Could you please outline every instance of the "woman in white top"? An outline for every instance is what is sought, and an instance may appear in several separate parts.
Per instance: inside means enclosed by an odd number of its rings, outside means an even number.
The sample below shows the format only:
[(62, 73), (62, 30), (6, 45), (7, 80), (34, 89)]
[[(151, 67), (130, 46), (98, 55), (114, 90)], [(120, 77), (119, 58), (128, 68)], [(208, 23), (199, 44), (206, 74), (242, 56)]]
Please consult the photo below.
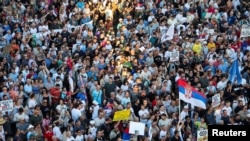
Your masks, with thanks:
[(66, 13), (66, 9), (63, 5), (60, 9), (59, 15), (60, 21), (64, 21), (68, 18)]
[(163, 126), (161, 130), (160, 129), (159, 138), (161, 139), (168, 136), (168, 126)]
[(215, 109), (214, 114), (216, 122), (216, 124), (223, 124), (223, 121), (221, 119), (221, 113), (223, 105), (222, 103), (221, 105), (220, 105)]
[(66, 133), (66, 137), (64, 141), (73, 141), (74, 140), (75, 141), (75, 138), (72, 136), (70, 131), (67, 131)]
[(28, 101), (28, 107), (32, 112), (33, 110), (37, 104), (37, 103), (36, 99), (35, 94), (31, 93), (33, 94), (30, 94), (30, 97)]

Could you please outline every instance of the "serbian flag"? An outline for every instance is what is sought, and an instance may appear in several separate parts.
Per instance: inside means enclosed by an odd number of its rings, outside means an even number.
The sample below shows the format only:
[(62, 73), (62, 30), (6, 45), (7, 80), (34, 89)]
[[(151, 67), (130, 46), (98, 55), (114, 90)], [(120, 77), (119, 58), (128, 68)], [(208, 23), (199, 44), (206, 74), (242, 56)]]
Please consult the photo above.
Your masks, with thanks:
[(205, 95), (195, 89), (184, 81), (182, 80), (180, 80), (179, 82), (178, 80), (179, 96), (180, 100), (182, 100), (187, 103), (193, 104), (194, 106), (199, 107), (205, 109), (206, 109), (206, 101), (207, 103), (206, 97)]

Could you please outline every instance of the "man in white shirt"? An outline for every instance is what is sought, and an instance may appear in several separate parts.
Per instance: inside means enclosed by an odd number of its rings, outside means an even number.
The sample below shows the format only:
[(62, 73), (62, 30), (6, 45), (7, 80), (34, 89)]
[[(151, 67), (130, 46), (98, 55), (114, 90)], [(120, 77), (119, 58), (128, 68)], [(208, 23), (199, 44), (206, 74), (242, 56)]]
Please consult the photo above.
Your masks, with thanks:
[(226, 87), (228, 81), (226, 77), (224, 75), (223, 78), (218, 82), (217, 87), (218, 91), (224, 90)]
[(231, 116), (232, 113), (231, 102), (230, 103), (229, 101), (225, 103), (225, 107), (223, 107), (221, 111), (227, 110), (225, 111), (227, 111), (227, 115), (230, 116)]
[(59, 105), (58, 104), (56, 108), (57, 112), (61, 115), (64, 115), (67, 109), (67, 107), (64, 103), (63, 100), (60, 100), (60, 104)]
[(144, 105), (141, 105), (141, 110), (140, 108), (138, 115), (139, 113), (140, 121), (141, 122), (146, 124), (150, 115), (149, 114), (148, 108), (147, 110)]
[(189, 116), (188, 111), (188, 105), (184, 106), (184, 108), (180, 114), (180, 121), (185, 121), (186, 116)]
[(93, 101), (93, 103), (92, 101), (93, 105), (94, 106), (90, 107), (90, 110), (92, 110), (92, 119), (94, 119), (98, 117), (99, 106), (97, 101)]
[(81, 110), (80, 111), (82, 104), (78, 104), (77, 106), (73, 108), (71, 112), (72, 118), (74, 121), (74, 122), (79, 119), (82, 115)]
[(150, 75), (151, 77), (151, 73), (148, 69), (146, 65), (142, 71), (140, 76), (145, 80), (149, 78)]

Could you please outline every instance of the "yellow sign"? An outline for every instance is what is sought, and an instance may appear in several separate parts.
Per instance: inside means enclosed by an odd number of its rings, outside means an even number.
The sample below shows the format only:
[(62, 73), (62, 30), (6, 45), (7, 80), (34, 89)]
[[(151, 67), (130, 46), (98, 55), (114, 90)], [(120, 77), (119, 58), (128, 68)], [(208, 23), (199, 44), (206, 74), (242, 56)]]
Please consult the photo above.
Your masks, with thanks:
[(115, 112), (113, 119), (113, 121), (127, 120), (129, 119), (130, 115), (130, 110), (122, 110), (124, 111), (119, 111)]

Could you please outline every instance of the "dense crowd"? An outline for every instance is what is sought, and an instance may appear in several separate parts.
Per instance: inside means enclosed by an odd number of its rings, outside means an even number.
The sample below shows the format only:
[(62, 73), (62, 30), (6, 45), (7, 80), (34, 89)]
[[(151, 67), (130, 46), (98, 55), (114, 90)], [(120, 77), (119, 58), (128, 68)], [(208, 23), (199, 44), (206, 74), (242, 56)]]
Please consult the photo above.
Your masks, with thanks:
[[(0, 0), (0, 7), (0, 106), (0, 141), (148, 141), (197, 141), (197, 131), (207, 129), (208, 125), (250, 125), (250, 36), (242, 37), (242, 26), (250, 26), (250, 2), (245, 0), (91, 0)], [(178, 80), (184, 80), (207, 98), (207, 108), (203, 109), (184, 102), (179, 99)], [(129, 125), (130, 121), (145, 123), (145, 135), (130, 134)], [(232, 82), (228, 79), (234, 59), (238, 61), (240, 72), (241, 82), (236, 81)], [(129, 120), (112, 121), (116, 111), (131, 110)], [(216, 94), (220, 94), (220, 105), (212, 106), (212, 97)], [(163, 38), (170, 30), (171, 25), (175, 25), (170, 39)], [(172, 61), (172, 52), (178, 52), (177, 60)]]

